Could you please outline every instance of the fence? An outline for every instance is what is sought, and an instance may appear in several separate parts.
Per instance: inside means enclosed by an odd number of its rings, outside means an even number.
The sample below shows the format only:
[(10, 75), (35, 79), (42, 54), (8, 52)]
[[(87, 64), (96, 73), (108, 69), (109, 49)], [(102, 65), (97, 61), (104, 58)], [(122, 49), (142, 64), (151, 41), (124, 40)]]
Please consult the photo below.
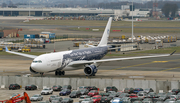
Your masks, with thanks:
[(87, 78), (56, 78), (38, 77), (26, 77), (8, 76), (0, 76), (0, 85), (3, 86), (4, 84), (5, 88), (8, 88), (10, 84), (16, 83), (20, 85), (24, 88), (25, 86), (30, 84), (34, 84), (38, 86), (38, 88), (42, 89), (43, 87), (44, 86), (51, 87), (54, 85), (62, 85), (60, 86), (66, 85), (70, 85), (75, 89), (80, 86), (95, 86), (99, 88), (100, 90), (104, 90), (105, 87), (110, 86), (115, 86), (119, 89), (117, 90), (122, 90), (127, 87), (140, 88), (144, 88), (142, 89), (148, 88), (152, 88), (155, 92), (159, 92), (159, 90), (164, 90), (162, 91), (167, 92), (175, 88), (179, 88), (180, 86), (180, 82), (178, 81), (166, 81), (148, 80), (143, 80), (125, 79), (101, 79), (95, 78), (97, 79)]

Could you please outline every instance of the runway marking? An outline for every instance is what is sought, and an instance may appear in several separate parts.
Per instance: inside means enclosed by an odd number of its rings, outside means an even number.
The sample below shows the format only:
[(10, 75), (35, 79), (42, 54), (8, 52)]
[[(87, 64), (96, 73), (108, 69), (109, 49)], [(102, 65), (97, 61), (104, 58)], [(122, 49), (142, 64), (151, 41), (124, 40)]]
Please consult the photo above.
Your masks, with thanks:
[(153, 61), (153, 63), (165, 63), (169, 61), (167, 61)]
[(174, 67), (176, 68), (171, 68), (159, 71), (160, 72), (168, 71), (180, 68), (180, 67)]

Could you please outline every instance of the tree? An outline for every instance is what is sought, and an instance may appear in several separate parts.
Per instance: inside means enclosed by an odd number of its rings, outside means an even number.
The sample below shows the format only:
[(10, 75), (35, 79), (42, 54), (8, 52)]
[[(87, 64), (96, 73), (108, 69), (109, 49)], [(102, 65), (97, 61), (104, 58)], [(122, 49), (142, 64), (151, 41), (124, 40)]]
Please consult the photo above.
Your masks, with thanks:
[(2, 3), (1, 7), (2, 5), (2, 9), (3, 7), (7, 7), (7, 4), (6, 3)]
[(167, 3), (162, 7), (162, 11), (166, 17), (175, 17), (178, 10), (178, 8), (177, 4), (173, 4)]

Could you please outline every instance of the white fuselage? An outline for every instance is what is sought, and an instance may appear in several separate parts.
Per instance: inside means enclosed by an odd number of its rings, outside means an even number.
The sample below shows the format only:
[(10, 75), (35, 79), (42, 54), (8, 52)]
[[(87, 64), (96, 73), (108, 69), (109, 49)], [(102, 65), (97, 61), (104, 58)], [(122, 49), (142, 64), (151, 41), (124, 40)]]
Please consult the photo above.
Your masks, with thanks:
[(107, 46), (103, 46), (105, 47), (98, 47), (82, 49), (67, 51), (51, 53), (41, 55), (35, 58), (31, 64), (31, 69), (35, 71), (36, 72), (40, 72), (40, 73), (56, 71), (57, 70), (61, 71), (76, 70), (81, 69), (85, 66), (81, 65), (74, 67), (67, 65), (70, 63), (74, 61), (80, 61), (84, 60), (87, 61), (92, 60), (96, 60), (100, 59), (104, 56), (106, 55), (107, 51)]

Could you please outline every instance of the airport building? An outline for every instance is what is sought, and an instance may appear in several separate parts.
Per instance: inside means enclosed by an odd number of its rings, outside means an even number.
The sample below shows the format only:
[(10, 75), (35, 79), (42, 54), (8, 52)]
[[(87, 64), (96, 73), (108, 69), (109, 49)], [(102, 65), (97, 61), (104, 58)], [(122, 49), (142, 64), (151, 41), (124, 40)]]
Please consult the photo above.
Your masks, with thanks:
[[(105, 16), (112, 16), (116, 17), (131, 16), (133, 12), (128, 9), (111, 9), (93, 8), (29, 8), (0, 8), (0, 16), (32, 16), (54, 16), (71, 17), (88, 16), (94, 16), (98, 15)], [(137, 9), (135, 9), (135, 11), (133, 13), (134, 16), (137, 16), (146, 17), (149, 12), (149, 10)]]

